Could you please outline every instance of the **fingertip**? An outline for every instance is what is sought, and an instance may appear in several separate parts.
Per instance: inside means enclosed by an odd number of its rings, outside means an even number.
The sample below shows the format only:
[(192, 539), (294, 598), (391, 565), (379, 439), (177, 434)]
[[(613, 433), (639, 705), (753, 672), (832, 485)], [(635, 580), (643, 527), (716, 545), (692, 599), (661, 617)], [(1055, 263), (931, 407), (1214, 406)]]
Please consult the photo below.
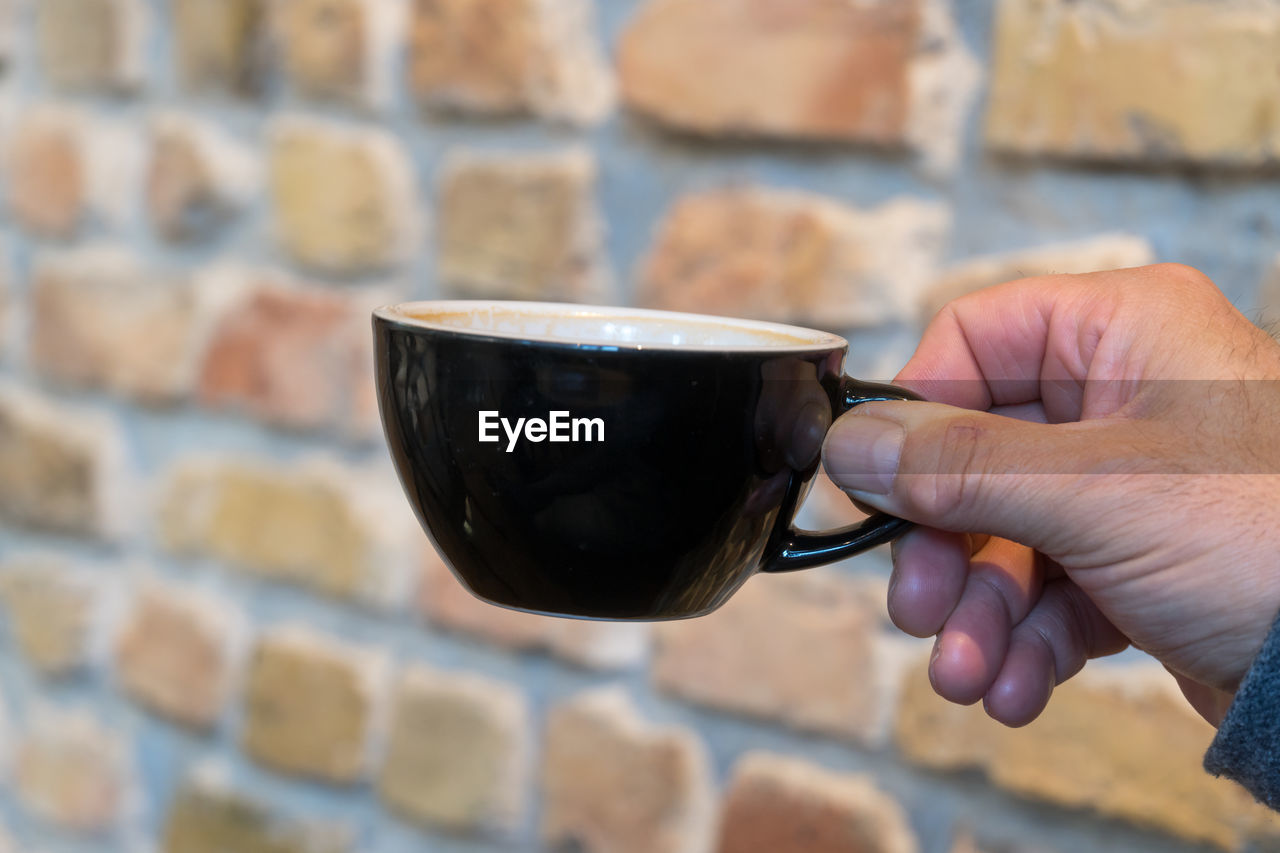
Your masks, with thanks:
[(974, 639), (962, 633), (951, 631), (940, 635), (930, 667), (930, 676), (935, 692), (949, 701), (964, 705), (972, 705), (983, 698), (990, 683), (986, 675), (991, 668), (981, 648)]
[(1056, 682), (1055, 665), (1051, 653), (1042, 645), (1027, 643), (1014, 643), (1010, 648), (1000, 672), (983, 699), (984, 709), (990, 717), (1009, 727), (1022, 727), (1036, 719), (1046, 709)]
[(969, 565), (969, 551), (964, 535), (917, 526), (897, 541), (893, 550), (894, 568), (890, 581), (887, 606), (891, 620), (901, 630), (910, 635), (923, 638), (936, 635), (954, 610), (964, 588)]

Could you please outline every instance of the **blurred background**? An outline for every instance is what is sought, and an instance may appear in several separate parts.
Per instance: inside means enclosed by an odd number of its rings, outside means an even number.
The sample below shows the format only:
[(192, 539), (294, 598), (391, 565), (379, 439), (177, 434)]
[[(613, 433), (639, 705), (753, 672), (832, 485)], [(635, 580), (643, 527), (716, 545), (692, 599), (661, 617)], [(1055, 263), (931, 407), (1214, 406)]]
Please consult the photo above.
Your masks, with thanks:
[[(1235, 786), (1205, 776), (1199, 762), (1213, 732), (1185, 707), (1163, 670), (1135, 652), (1089, 666), (1033, 725), (1013, 732), (934, 697), (923, 672), (930, 645), (895, 636), (884, 617), (887, 552), (795, 576), (754, 578), (726, 608), (705, 619), (655, 626), (568, 622), (509, 613), (474, 602), (439, 563), (408, 513), (382, 447), (371, 383), (368, 312), (377, 303), (445, 295), (515, 297), (647, 305), (801, 322), (847, 334), (853, 374), (891, 380), (940, 304), (972, 289), (1024, 275), (1178, 261), (1202, 268), (1251, 317), (1266, 325), (1280, 302), (1280, 3), (1273, 0), (126, 0), (0, 0), (0, 757), (0, 850), (243, 853), (560, 850), (632, 853), (1280, 850), (1280, 823)], [(821, 482), (804, 513), (813, 528), (853, 519), (843, 495)]]

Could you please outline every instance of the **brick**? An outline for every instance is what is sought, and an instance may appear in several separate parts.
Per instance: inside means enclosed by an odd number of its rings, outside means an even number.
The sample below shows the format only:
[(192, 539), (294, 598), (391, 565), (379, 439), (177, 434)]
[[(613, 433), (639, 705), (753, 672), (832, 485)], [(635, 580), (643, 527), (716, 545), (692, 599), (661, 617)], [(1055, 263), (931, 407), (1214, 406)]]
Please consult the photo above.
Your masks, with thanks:
[(354, 439), (371, 439), (381, 435), (374, 384), (372, 341), (368, 331), (369, 313), (383, 298), (374, 294), (355, 294), (306, 287), (269, 274), (249, 283), (242, 297), (232, 301), (219, 316), (197, 370), (198, 399), (203, 406), (241, 412), (275, 426), (301, 430), (330, 430)]
[(857, 4), (812, 0), (649, 0), (634, 18), (620, 41), (618, 62), (621, 97), (628, 106), (677, 129), (709, 134), (739, 134), (897, 144), (905, 142), (910, 104), (909, 66), (919, 38), (921, 3), (890, 0)]
[(122, 533), (130, 515), (129, 478), (122, 436), (117, 423), (107, 415), (76, 406), (54, 405), (31, 393), (0, 384), (0, 522), (97, 539), (114, 540)]
[(937, 279), (921, 298), (921, 315), (923, 319), (930, 319), (948, 303), (964, 295), (1001, 283), (1027, 277), (1051, 274), (1091, 272), (1147, 265), (1155, 260), (1153, 248), (1146, 239), (1138, 236), (1115, 233), (1078, 241), (1049, 245), (972, 258), (957, 263), (942, 271)]
[(516, 650), (546, 650), (581, 667), (598, 670), (630, 669), (644, 662), (648, 655), (651, 630), (648, 624), (564, 619), (536, 615), (495, 606), (477, 598), (456, 579), (432, 547), (424, 547), (419, 605), (432, 626), (472, 636), (494, 644)]
[(919, 293), (936, 277), (937, 261), (950, 224), (946, 206), (902, 197), (872, 210), (853, 209), (821, 196), (776, 189), (734, 188), (693, 193), (678, 200), (662, 221), (639, 273), (638, 298), (643, 306), (819, 324), (825, 327), (863, 326), (914, 320)]
[(472, 674), (439, 672), (416, 666), (403, 672), (396, 689), (385, 761), (379, 773), (378, 788), (382, 800), (393, 810), (416, 821), (461, 833), (497, 829), (512, 831), (520, 826), (527, 807), (526, 783), (531, 746), (529, 712), (525, 698), (516, 687)]
[(979, 63), (968, 49), (945, 0), (874, 0), (857, 4), (827, 0), (652, 0), (642, 6), (621, 38), (618, 63), (622, 97), (625, 105), (671, 129), (700, 135), (859, 143), (913, 150), (928, 173), (952, 172), (959, 158), (964, 124), (982, 76)]
[(878, 789), (870, 777), (832, 772), (799, 759), (762, 752), (750, 752), (737, 761), (721, 813), (717, 853), (751, 853), (767, 849), (771, 853), (917, 853), (919, 846), (900, 802)]
[(618, 853), (692, 853), (706, 849), (712, 827), (711, 796), (706, 749), (693, 733), (682, 728), (652, 726), (640, 718), (622, 689), (603, 689), (584, 694), (553, 707), (548, 716), (541, 774), (543, 800), (542, 837), (549, 845)]
[(234, 644), (242, 621), (227, 604), (203, 594), (153, 583), (141, 589), (114, 642), (114, 661), (117, 680), (123, 690), (136, 701), (156, 713), (193, 728), (208, 729), (216, 725), (229, 698), (234, 664)]
[(455, 151), (442, 170), (439, 188), (437, 275), (447, 289), (469, 296), (588, 301), (603, 296), (608, 286), (602, 253), (602, 226), (593, 201), (596, 166), (590, 154), (578, 148), (559, 152), (528, 154)]
[(266, 11), (265, 0), (169, 0), (172, 15), (175, 59), (180, 79), (187, 90), (242, 94), (253, 94), (262, 89), (265, 53), (261, 37), (265, 30)]
[(170, 114), (158, 118), (151, 126), (150, 153), (146, 176), (146, 209), (154, 230), (167, 241), (178, 242), (213, 236), (220, 226), (253, 201), (261, 182), (260, 168), (250, 151), (219, 128), (183, 115)]
[(70, 830), (82, 833), (104, 832), (118, 825), (126, 813), (133, 788), (130, 748), (118, 735), (106, 729), (85, 711), (61, 711), (47, 710), (39, 713), (17, 743), (12, 782), (18, 799), (29, 812), (44, 820)]
[(254, 760), (277, 771), (337, 784), (352, 784), (363, 780), (369, 772), (371, 740), (388, 661), (379, 652), (343, 644), (300, 627), (287, 626), (268, 630), (259, 640), (252, 655), (245, 690), (245, 715), (241, 746)]
[(235, 791), (230, 783), (206, 767), (202, 767), (185, 782), (175, 797), (165, 820), (161, 847), (162, 853), (320, 853), (347, 853), (353, 849), (351, 829), (326, 821), (296, 818), (258, 797), (251, 797)]
[(41, 256), (36, 264), (31, 300), (31, 327), (28, 355), (30, 365), (41, 378), (70, 387), (106, 389), (153, 403), (171, 402), (188, 394), (194, 382), (194, 364), (200, 337), (199, 295), (189, 283), (175, 280), (169, 274), (144, 268), (136, 257), (116, 247), (94, 246)]
[(1280, 7), (1241, 0), (1207, 4), (1190, 0), (1130, 3), (1117, 1), (1005, 0), (998, 5), (991, 85), (985, 131), (988, 146), (1002, 151), (1113, 161), (1182, 161), (1244, 165), (1280, 160), (1280, 124), (1267, 120), (1280, 96), (1280, 79), (1268, 72), (1280, 47)]
[(749, 580), (721, 609), (701, 618), (655, 625), (656, 648), (651, 673), (654, 684), (663, 691), (701, 705), (779, 722), (803, 730), (876, 743), (883, 736), (888, 690), (878, 689), (895, 675), (888, 658), (881, 660), (879, 644), (880, 619), (857, 584), (835, 572), (802, 576), (757, 576)]
[(82, 671), (90, 662), (90, 646), (96, 621), (99, 590), (87, 574), (74, 570), (66, 561), (49, 555), (28, 555), (7, 559), (0, 567), (0, 601), (3, 605), (11, 639), (28, 663), (45, 677), (64, 677)]
[(86, 213), (88, 201), (88, 163), (82, 147), (84, 143), (84, 124), (75, 111), (46, 107), (29, 112), (20, 118), (9, 145), (7, 175), (9, 179), (8, 202), (11, 212), (23, 229), (37, 236), (68, 237), (74, 234)]
[(144, 7), (139, 0), (41, 0), (36, 6), (37, 40), (41, 70), (47, 79), (60, 89), (75, 91), (117, 92), (135, 89), (142, 80)]
[(409, 89), (420, 104), (431, 109), (486, 115), (532, 114), (577, 124), (597, 123), (610, 111), (613, 101), (613, 83), (594, 33), (594, 4), (589, 0), (413, 0), (410, 22), (408, 77)]
[(238, 569), (273, 580), (299, 585), (342, 599), (380, 608), (396, 607), (405, 600), (409, 578), (407, 548), (418, 532), (401, 494), (386, 472), (346, 467), (320, 457), (285, 466), (264, 460), (208, 456), (180, 459), (165, 481), (159, 505), (159, 540), (171, 552), (217, 558)]
[(404, 38), (405, 4), (396, 0), (278, 0), (273, 7), (274, 17), (273, 28), (279, 41), (285, 75), (296, 90), (305, 97), (343, 101), (370, 107), (387, 106), (391, 95), (392, 63)]
[(927, 680), (927, 664), (922, 661), (904, 687), (896, 723), (895, 740), (906, 759), (941, 770), (980, 769), (999, 787), (1018, 795), (1125, 820), (1192, 841), (1236, 851), (1252, 840), (1276, 838), (1280, 820), (1235, 784), (1205, 774), (1200, 764), (1214, 731), (1187, 705), (1170, 677), (1155, 664), (1092, 665), (1080, 675), (1057, 687), (1046, 711), (1032, 725), (1010, 730), (987, 718), (979, 705), (966, 707), (948, 704), (933, 694)]
[(302, 265), (334, 275), (351, 275), (387, 268), (404, 259), (413, 242), (417, 218), (413, 201), (414, 180), (408, 160), (395, 138), (383, 131), (371, 129), (357, 130), (315, 120), (288, 118), (278, 121), (269, 143), (269, 186), (275, 219), (276, 239), (281, 248)]

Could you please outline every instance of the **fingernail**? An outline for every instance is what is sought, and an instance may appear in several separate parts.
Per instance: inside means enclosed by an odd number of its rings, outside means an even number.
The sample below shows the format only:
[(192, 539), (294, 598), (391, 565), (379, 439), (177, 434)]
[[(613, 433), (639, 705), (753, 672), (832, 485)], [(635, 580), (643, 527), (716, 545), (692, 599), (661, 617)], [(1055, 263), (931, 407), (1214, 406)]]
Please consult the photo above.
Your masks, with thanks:
[(928, 677), (932, 688), (937, 692), (937, 685), (935, 669), (935, 665), (941, 654), (941, 634), (935, 640), (930, 656), (927, 669)]
[(888, 494), (896, 474), (902, 447), (905, 440), (905, 430), (899, 424), (874, 417), (858, 415), (839, 419), (828, 433), (824, 449), (824, 460), (827, 472), (835, 484), (844, 489), (881, 495)]

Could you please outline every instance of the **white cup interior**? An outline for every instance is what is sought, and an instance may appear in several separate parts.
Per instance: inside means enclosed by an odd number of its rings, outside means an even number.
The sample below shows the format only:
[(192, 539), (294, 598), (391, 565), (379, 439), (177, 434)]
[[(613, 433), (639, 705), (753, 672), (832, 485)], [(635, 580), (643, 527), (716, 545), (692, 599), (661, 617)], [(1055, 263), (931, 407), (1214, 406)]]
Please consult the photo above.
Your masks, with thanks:
[(740, 319), (622, 307), (605, 307), (555, 303), (449, 300), (406, 303), (377, 309), (374, 315), (403, 324), (500, 338), (546, 341), (607, 348), (647, 349), (810, 350), (846, 346), (844, 339), (831, 333), (794, 326)]

